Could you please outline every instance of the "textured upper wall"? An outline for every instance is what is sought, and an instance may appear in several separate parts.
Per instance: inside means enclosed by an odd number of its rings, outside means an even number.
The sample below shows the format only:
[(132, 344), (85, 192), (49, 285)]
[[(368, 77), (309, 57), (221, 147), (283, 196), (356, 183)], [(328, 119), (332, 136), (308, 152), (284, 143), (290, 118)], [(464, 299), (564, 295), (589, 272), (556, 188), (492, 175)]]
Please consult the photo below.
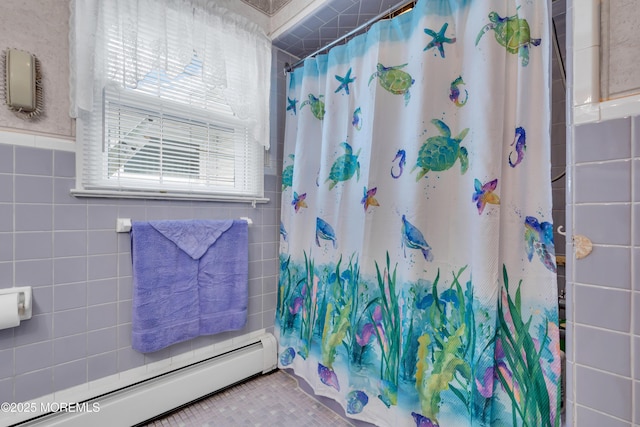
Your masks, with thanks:
[(44, 97), (44, 114), (34, 120), (23, 120), (6, 107), (4, 99), (0, 99), (0, 127), (40, 132), (69, 137), (74, 136), (74, 127), (69, 115), (69, 87), (68, 82), (69, 74), (68, 57), (69, 45), (68, 40), (69, 0), (2, 0), (2, 13), (0, 13), (0, 48), (3, 52), (8, 48), (16, 48), (35, 54), (40, 62), (43, 77)]
[(640, 36), (638, 36), (638, 21), (640, 21), (640, 11), (637, 0), (604, 0), (601, 5), (601, 96), (602, 100), (614, 99), (623, 96), (640, 93), (640, 73), (638, 73), (638, 58), (640, 54)]
[[(209, 5), (213, 5), (222, 7), (230, 11), (243, 16), (258, 25), (267, 34), (269, 34), (270, 24), (270, 19), (268, 15), (258, 7), (251, 3), (261, 4), (265, 2), (264, 0), (241, 1), (235, 0), (190, 0), (206, 8)], [(270, 0), (266, 0), (268, 4)]]
[(264, 13), (270, 16), (274, 14), (284, 6), (292, 0), (241, 0), (244, 2), (258, 9)]

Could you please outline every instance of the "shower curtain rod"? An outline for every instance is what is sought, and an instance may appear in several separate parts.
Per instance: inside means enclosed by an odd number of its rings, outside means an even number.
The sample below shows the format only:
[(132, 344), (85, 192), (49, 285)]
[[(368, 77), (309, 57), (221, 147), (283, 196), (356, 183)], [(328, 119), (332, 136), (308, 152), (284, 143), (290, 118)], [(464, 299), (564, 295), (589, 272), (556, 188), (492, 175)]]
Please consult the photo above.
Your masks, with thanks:
[(385, 11), (372, 18), (366, 22), (330, 43), (319, 49), (299, 60), (292, 65), (285, 63), (284, 73), (290, 72), (298, 66), (302, 64), (306, 59), (314, 56), (334, 46), (343, 40), (357, 33), (368, 26), (376, 22), (394, 14), (410, 5), (414, 6), (417, 0), (412, 0), (410, 1), (404, 0), (399, 2)]

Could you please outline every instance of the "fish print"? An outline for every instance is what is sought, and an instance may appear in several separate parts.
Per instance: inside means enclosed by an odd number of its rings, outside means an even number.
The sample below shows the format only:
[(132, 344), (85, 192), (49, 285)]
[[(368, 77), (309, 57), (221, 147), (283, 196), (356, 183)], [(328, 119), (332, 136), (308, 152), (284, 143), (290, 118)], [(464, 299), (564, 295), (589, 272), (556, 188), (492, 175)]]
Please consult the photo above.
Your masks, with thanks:
[(429, 246), (420, 230), (413, 225), (407, 220), (405, 214), (402, 217), (402, 243), (405, 259), (406, 257), (406, 251), (403, 247), (407, 247), (411, 249), (420, 249), (426, 261), (431, 262), (433, 259), (432, 248)]
[(370, 206), (380, 206), (378, 202), (375, 198), (374, 195), (375, 197), (377, 191), (377, 187), (375, 187), (369, 190), (368, 191), (366, 185), (364, 188), (363, 194), (364, 193), (363, 197), (361, 200), (361, 204), (365, 205), (364, 206), (364, 210), (366, 213), (369, 207)]
[(281, 221), (280, 223), (280, 234), (285, 242), (287, 242), (288, 236), (288, 234), (283, 223)]
[(298, 213), (301, 208), (308, 208), (308, 206), (305, 201), (307, 195), (308, 194), (304, 193), (300, 195), (299, 196), (297, 192), (294, 192), (293, 197), (292, 206), (293, 204), (296, 213)]
[(515, 129), (515, 134), (514, 141), (509, 146), (515, 146), (515, 152), (517, 156), (515, 162), (512, 161), (512, 156), (513, 152), (510, 153), (508, 159), (509, 165), (513, 168), (519, 164), (523, 160), (524, 154), (526, 150), (526, 133), (524, 127), (519, 127)]
[(465, 83), (460, 75), (451, 83), (450, 88), (450, 93), (449, 97), (452, 102), (458, 107), (462, 107), (467, 103), (468, 99), (468, 91), (464, 88), (465, 96), (464, 101), (460, 101), (459, 98), (461, 93), (459, 87), (461, 85), (465, 84)]
[(482, 214), (487, 204), (493, 204), (497, 205), (500, 204), (499, 196), (494, 193), (495, 189), (496, 189), (498, 180), (496, 179), (483, 184), (478, 179), (474, 179), (474, 183), (475, 191), (472, 198), (473, 202), (475, 202), (480, 215)]
[(530, 263), (535, 252), (545, 267), (551, 271), (556, 273), (555, 254), (553, 235), (553, 225), (548, 222), (539, 222), (537, 218), (528, 215), (525, 219), (525, 241), (527, 257)]
[(280, 356), (279, 360), (281, 365), (283, 366), (287, 366), (291, 364), (294, 359), (296, 354), (294, 349), (291, 347), (289, 347), (283, 351)]
[(436, 422), (430, 421), (432, 420), (418, 413), (412, 412), (411, 413), (412, 417), (413, 417), (416, 424), (416, 427), (439, 427), (439, 424)]
[(352, 124), (356, 129), (357, 130), (361, 130), (362, 128), (362, 115), (361, 108), (359, 107), (354, 110)]
[(356, 77), (351, 78), (352, 67), (351, 69), (350, 67), (348, 71), (343, 78), (338, 75), (335, 75), (335, 77), (340, 83), (340, 84), (334, 93), (337, 93), (344, 89), (345, 93), (349, 96), (349, 84), (355, 81)]
[(361, 413), (364, 408), (367, 404), (369, 399), (366, 393), (362, 391), (358, 390), (354, 390), (347, 394), (346, 398), (347, 404), (346, 412), (350, 414), (356, 414)]
[(424, 30), (425, 33), (433, 38), (427, 45), (423, 50), (424, 52), (433, 48), (437, 48), (440, 54), (441, 58), (445, 58), (444, 43), (448, 43), (451, 44), (455, 43), (456, 39), (455, 37), (451, 38), (447, 38), (445, 35), (448, 25), (448, 23), (444, 23), (440, 30), (437, 33), (433, 30), (426, 28)]
[(319, 363), (318, 364), (318, 374), (321, 382), (326, 385), (332, 387), (340, 392), (340, 388), (337, 376), (333, 370)]
[(331, 225), (319, 217), (317, 217), (316, 224), (316, 235), (315, 239), (317, 246), (321, 246), (320, 243), (320, 239), (332, 241), (334, 249), (337, 248), (337, 243), (335, 233)]
[(404, 169), (404, 167), (406, 164), (406, 154), (405, 150), (401, 149), (399, 149), (395, 157), (392, 162), (394, 162), (398, 159), (398, 172), (396, 175), (394, 172), (394, 168), (392, 165), (391, 172), (391, 176), (395, 179), (399, 178), (402, 174)]

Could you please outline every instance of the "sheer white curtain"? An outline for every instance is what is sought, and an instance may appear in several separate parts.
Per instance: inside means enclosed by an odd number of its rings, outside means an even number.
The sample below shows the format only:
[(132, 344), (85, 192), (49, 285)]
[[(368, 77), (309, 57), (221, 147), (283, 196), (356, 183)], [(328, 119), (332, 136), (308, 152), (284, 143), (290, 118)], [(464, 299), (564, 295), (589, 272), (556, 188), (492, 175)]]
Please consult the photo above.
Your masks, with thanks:
[[(195, 51), (203, 65), (202, 77), (212, 99), (223, 100), (237, 117), (248, 122), (254, 139), (265, 148), (269, 147), (268, 107), (269, 103), (269, 78), (271, 58), (271, 43), (262, 30), (255, 24), (210, 2), (204, 5), (187, 0), (71, 0), (70, 58), (71, 116), (77, 118), (93, 111), (96, 99), (101, 97), (102, 90), (109, 83), (115, 83), (123, 87), (133, 88), (154, 69), (164, 69), (168, 75), (178, 75), (190, 61)], [(120, 53), (122, 68), (107, 67), (109, 51), (108, 43), (114, 36), (126, 42)]]

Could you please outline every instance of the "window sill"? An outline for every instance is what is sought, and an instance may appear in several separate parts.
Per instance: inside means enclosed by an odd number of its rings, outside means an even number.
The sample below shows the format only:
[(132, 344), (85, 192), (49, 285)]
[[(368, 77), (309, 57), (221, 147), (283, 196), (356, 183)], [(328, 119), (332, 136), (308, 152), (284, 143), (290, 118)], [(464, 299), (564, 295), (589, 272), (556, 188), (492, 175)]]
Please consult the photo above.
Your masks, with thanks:
[(145, 191), (125, 191), (103, 190), (70, 189), (71, 195), (81, 198), (108, 198), (131, 199), (175, 200), (202, 201), (235, 202), (233, 203), (250, 203), (255, 207), (256, 204), (261, 204), (268, 203), (270, 199), (262, 197), (251, 197), (227, 195), (202, 194), (194, 193), (165, 193)]

